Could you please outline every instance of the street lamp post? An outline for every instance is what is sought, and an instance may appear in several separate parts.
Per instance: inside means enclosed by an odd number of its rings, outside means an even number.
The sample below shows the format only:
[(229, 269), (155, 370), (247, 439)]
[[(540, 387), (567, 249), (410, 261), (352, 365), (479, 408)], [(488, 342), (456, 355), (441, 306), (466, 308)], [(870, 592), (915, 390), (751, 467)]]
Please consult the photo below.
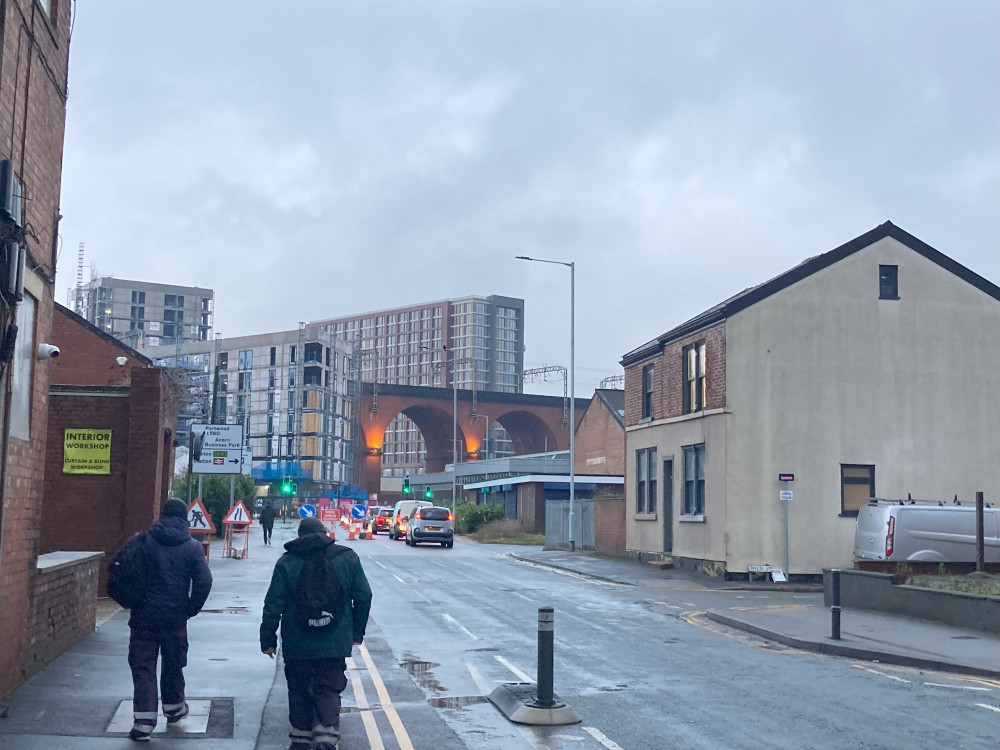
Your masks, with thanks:
[(570, 313), (570, 355), (569, 378), (570, 415), (570, 465), (569, 530), (568, 539), (571, 551), (575, 551), (575, 262), (566, 262), (520, 256), (515, 259), (561, 265), (569, 268), (571, 276)]

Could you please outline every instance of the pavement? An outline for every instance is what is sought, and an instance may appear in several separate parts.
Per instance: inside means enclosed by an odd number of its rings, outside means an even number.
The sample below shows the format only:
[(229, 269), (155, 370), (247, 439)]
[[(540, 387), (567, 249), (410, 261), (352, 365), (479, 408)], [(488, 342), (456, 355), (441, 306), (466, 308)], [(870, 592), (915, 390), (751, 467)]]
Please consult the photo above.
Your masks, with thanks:
[[(693, 590), (722, 595), (700, 598), (709, 604), (699, 614), (712, 621), (797, 649), (925, 670), (950, 672), (1000, 679), (1000, 636), (981, 631), (952, 627), (944, 624), (862, 609), (842, 609), (840, 640), (833, 640), (831, 610), (824, 605), (821, 585), (768, 583), (726, 582), (690, 571), (660, 568), (634, 561), (603, 557), (591, 553), (533, 549), (529, 551), (513, 553), (511, 557), (520, 561), (623, 586), (639, 587), (650, 593), (680, 589), (690, 595)], [(773, 592), (765, 604), (755, 606), (744, 596), (725, 596), (725, 592), (749, 592)]]

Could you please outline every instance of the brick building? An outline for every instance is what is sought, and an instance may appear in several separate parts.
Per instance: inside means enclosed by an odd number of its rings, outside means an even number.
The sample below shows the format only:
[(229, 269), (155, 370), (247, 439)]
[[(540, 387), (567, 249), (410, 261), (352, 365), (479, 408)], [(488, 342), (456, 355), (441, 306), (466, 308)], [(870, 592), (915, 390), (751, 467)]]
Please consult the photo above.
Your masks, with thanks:
[[(173, 473), (173, 438), (176, 416), (176, 389), (167, 370), (152, 367), (152, 361), (61, 305), (56, 304), (51, 339), (63, 351), (52, 367), (49, 392), (48, 434), (40, 551), (103, 551), (98, 591), (104, 596), (109, 556), (134, 532), (150, 527), (166, 498)], [(70, 473), (65, 465), (67, 444), (76, 431), (110, 430), (110, 449), (106, 467), (93, 474)]]
[[(0, 5), (0, 167), (0, 340), (3, 458), (0, 473), (0, 697), (8, 694), (30, 674), (33, 649), (41, 648), (30, 632), (30, 623), (38, 618), (36, 588), (40, 591), (70, 568), (38, 563), (48, 399), (48, 378), (51, 360), (37, 358), (37, 344), (49, 341), (57, 250), (62, 159), (66, 106), (71, 4), (65, 0), (10, 0)], [(95, 563), (84, 560), (77, 563), (87, 568)]]
[[(615, 389), (597, 389), (580, 422), (575, 435), (575, 473), (582, 483), (591, 475), (625, 476), (625, 391)], [(600, 486), (593, 494), (593, 519), (594, 549), (599, 554), (623, 557), (626, 553), (626, 514), (627, 510), (623, 488), (620, 484)]]
[[(1000, 367), (1000, 288), (889, 222), (725, 301), (625, 355), (627, 552), (641, 558), (673, 557), (675, 564), (729, 577), (746, 577), (748, 565), (768, 564), (797, 576), (817, 576), (825, 568), (851, 565), (856, 514), (869, 497), (971, 498), (980, 490), (995, 498), (1000, 491), (1000, 396), (992, 383)], [(795, 476), (783, 485), (778, 474)]]

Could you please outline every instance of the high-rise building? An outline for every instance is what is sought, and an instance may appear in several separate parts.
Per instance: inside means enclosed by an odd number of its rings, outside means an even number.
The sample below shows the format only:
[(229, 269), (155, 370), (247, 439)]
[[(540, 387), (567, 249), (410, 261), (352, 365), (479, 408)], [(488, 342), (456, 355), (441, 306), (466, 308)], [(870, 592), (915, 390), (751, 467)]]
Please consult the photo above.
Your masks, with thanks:
[[(322, 496), (352, 483), (353, 449), (352, 438), (358, 431), (353, 420), (352, 390), (353, 346), (333, 337), (325, 327), (304, 324), (299, 330), (182, 343), (169, 351), (169, 356), (153, 360), (159, 365), (203, 372), (207, 377), (209, 412), (202, 421), (241, 425), (253, 458), (254, 479), (279, 480), (284, 476), (295, 478), (300, 496)], [(143, 353), (156, 358), (158, 347), (147, 346)]]
[(214, 291), (206, 288), (181, 286), (121, 279), (105, 276), (94, 279), (83, 285), (79, 296), (80, 308), (76, 312), (102, 330), (138, 349), (152, 349), (157, 347), (174, 346), (190, 341), (208, 341), (212, 339), (214, 304)]
[[(430, 386), (513, 393), (521, 393), (524, 343), (524, 302), (520, 299), (493, 295), (441, 300), (322, 320), (311, 324), (327, 327), (335, 337), (355, 345), (360, 362), (360, 377), (363, 382)], [(424, 445), (416, 425), (404, 415), (399, 415), (389, 426), (383, 442), (383, 476), (400, 476), (423, 471)], [(509, 438), (501, 425), (493, 425), (488, 443), (491, 457), (509, 455), (511, 451)]]

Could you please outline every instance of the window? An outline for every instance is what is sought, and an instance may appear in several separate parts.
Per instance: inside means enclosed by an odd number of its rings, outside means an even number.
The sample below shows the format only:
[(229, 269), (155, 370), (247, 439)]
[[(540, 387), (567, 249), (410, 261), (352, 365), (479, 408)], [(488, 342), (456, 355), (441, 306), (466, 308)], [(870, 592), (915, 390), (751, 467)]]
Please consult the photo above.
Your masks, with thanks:
[(295, 370), (290, 368), (288, 375), (288, 387), (295, 387)]
[(290, 363), (294, 364), (296, 360), (296, 348), (294, 344), (289, 347), (289, 359)]
[(861, 507), (867, 503), (870, 498), (875, 497), (875, 466), (869, 465), (841, 464), (841, 516), (857, 516)]
[(653, 415), (653, 377), (654, 369), (653, 365), (648, 365), (643, 368), (642, 373), (642, 419), (650, 419)]
[(276, 377), (276, 371), (272, 369), (268, 373), (268, 388), (272, 389), (275, 387)]
[(879, 265), (879, 299), (899, 299), (898, 294), (898, 265)]
[(636, 514), (656, 513), (657, 503), (656, 495), (657, 489), (657, 448), (640, 449), (636, 451)]
[(684, 463), (684, 515), (693, 516), (704, 515), (705, 511), (705, 444), (683, 447)]
[(294, 432), (294, 414), (290, 412), (287, 415), (287, 432), (292, 433)]
[(131, 300), (133, 304), (145, 304), (145, 291), (131, 291)]
[(267, 395), (267, 407), (268, 411), (274, 411), (274, 406), (275, 396), (274, 392), (269, 392)]
[(646, 500), (648, 468), (646, 458), (646, 451), (642, 449), (636, 451), (636, 513), (639, 514), (645, 513), (645, 504)]
[(228, 352), (221, 352), (218, 356), (218, 368), (221, 370), (228, 370)]
[(685, 376), (684, 403), (684, 413), (690, 413), (705, 409), (706, 397), (706, 351), (704, 342), (699, 342), (683, 348), (683, 365)]
[(270, 366), (275, 366), (276, 362), (276, 347), (271, 346), (270, 349), (269, 358), (269, 362)]

